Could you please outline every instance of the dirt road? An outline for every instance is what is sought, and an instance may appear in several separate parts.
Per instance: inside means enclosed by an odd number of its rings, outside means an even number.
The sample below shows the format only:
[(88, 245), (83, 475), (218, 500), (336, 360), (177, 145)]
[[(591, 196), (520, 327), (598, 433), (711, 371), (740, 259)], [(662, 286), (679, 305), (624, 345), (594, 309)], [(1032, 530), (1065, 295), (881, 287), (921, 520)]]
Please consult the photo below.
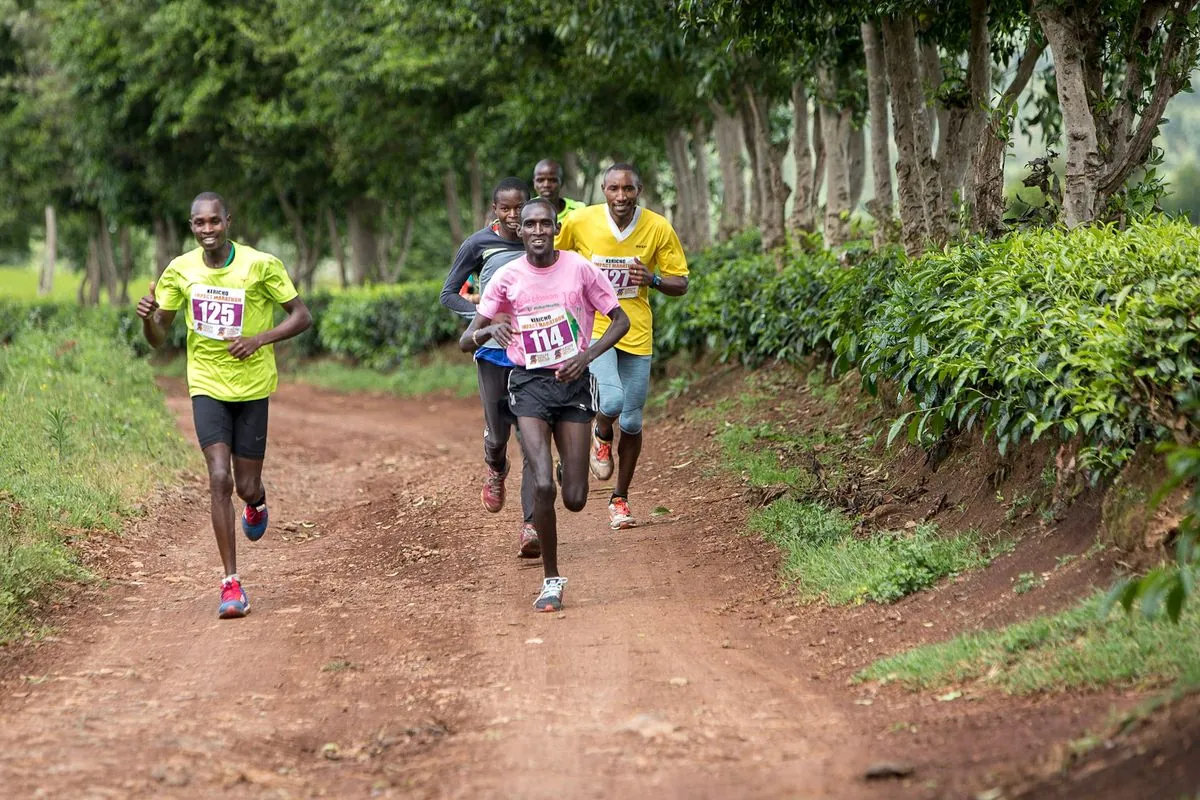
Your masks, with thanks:
[[(475, 402), (344, 396), (286, 385), (272, 403), (267, 471), (273, 527), (261, 543), (240, 545), (240, 565), (254, 612), (243, 621), (218, 621), (215, 613), (220, 572), (208, 523), (204, 480), (198, 475), (148, 501), (149, 516), (109, 547), (105, 582), (84, 591), (51, 639), (9, 664), (0, 686), (0, 797), (699, 797), (824, 798), (939, 796), (953, 783), (933, 767), (910, 783), (867, 784), (863, 768), (896, 756), (880, 720), (863, 714), (844, 685), (829, 680), (830, 649), (780, 632), (781, 595), (772, 554), (740, 531), (744, 504), (721, 493), (679, 441), (651, 434), (633, 506), (650, 524), (619, 534), (608, 531), (601, 488), (581, 515), (561, 514), (563, 571), (569, 577), (564, 614), (539, 616), (530, 607), (540, 583), (540, 565), (516, 559), (517, 498), (498, 516), (480, 508), (480, 414)], [(191, 438), (189, 405), (175, 388), (169, 401)], [(947, 766), (935, 739), (920, 748), (925, 764)]]

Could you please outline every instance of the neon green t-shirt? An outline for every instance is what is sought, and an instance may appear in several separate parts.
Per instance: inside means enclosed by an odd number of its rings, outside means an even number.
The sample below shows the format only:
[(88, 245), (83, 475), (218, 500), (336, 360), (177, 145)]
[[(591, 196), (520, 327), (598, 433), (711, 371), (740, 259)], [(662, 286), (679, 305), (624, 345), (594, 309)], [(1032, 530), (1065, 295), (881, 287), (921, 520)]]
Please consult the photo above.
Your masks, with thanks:
[(565, 204), (563, 210), (557, 214), (557, 221), (560, 223), (575, 210), (581, 209), (586, 207), (585, 203), (565, 197), (561, 197)]
[(234, 242), (233, 260), (226, 266), (214, 269), (203, 263), (203, 249), (197, 248), (172, 260), (157, 282), (155, 297), (160, 307), (167, 311), (184, 310), (188, 327), (187, 346), (188, 383), (190, 396), (203, 395), (225, 401), (248, 401), (268, 397), (277, 388), (277, 372), (272, 344), (263, 346), (243, 362), (228, 353), (228, 339), (253, 336), (271, 329), (274, 324), (274, 306), (295, 299), (298, 294), (280, 259)]

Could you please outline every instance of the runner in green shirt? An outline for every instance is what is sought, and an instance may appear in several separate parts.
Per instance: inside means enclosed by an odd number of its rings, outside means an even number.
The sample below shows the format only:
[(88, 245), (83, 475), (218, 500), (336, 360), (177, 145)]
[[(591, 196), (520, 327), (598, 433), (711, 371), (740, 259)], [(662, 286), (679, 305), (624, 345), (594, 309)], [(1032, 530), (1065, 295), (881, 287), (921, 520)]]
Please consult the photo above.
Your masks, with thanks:
[(538, 195), (552, 203), (557, 212), (557, 220), (560, 224), (572, 211), (586, 207), (585, 203), (561, 196), (563, 178), (561, 164), (551, 159), (543, 159), (535, 165), (533, 181), (534, 188)]
[[(272, 344), (298, 335), (312, 325), (312, 317), (279, 259), (228, 239), (231, 218), (227, 205), (218, 193), (206, 192), (198, 195), (191, 206), (190, 227), (200, 247), (174, 259), (137, 305), (145, 338), (154, 349), (162, 346), (178, 311), (184, 310), (187, 326), (187, 374), (196, 432), (207, 466), (211, 495), (211, 519), (224, 569), (219, 610), (220, 618), (241, 618), (251, 610), (237, 571), (234, 508), (230, 495), (235, 491), (246, 504), (241, 517), (242, 531), (253, 542), (267, 531), (268, 514), (261, 474), (265, 455), (269, 397), (278, 384)], [(288, 317), (274, 326), (274, 304), (283, 306)]]

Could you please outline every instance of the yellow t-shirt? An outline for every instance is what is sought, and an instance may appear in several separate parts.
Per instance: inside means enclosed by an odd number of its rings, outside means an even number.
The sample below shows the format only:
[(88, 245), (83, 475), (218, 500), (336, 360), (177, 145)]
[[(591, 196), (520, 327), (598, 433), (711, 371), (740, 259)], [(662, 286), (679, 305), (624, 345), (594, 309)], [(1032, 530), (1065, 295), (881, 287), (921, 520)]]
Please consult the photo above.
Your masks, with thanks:
[(188, 383), (190, 396), (203, 395), (225, 401), (248, 401), (268, 397), (278, 387), (273, 345), (265, 345), (244, 361), (229, 355), (227, 339), (254, 336), (274, 327), (274, 306), (295, 299), (297, 292), (280, 259), (234, 242), (233, 261), (227, 266), (213, 269), (203, 262), (203, 249), (197, 248), (170, 261), (157, 283), (155, 297), (160, 307), (168, 312), (184, 309), (188, 327), (187, 346)]
[[(635, 355), (653, 355), (653, 317), (649, 299), (649, 286), (635, 287), (628, 284), (628, 268), (636, 257), (650, 272), (666, 276), (685, 276), (689, 274), (683, 248), (677, 235), (667, 220), (651, 210), (639, 207), (631, 224), (621, 232), (612, 221), (605, 203), (574, 211), (563, 222), (555, 243), (556, 248), (576, 251), (590, 260), (610, 278), (622, 306), (631, 320), (630, 330), (615, 347)], [(598, 313), (593, 330), (593, 339), (598, 338), (608, 329), (609, 319)]]

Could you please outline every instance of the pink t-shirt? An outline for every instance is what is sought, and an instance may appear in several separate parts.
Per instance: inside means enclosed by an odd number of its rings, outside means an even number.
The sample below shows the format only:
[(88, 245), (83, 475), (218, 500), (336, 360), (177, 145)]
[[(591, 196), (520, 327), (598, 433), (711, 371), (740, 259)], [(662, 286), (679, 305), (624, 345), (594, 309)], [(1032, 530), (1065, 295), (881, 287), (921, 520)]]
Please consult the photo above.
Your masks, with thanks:
[(526, 256), (510, 261), (492, 277), (478, 305), (478, 314), (491, 319), (500, 313), (511, 314), (515, 335), (506, 353), (514, 364), (532, 369), (553, 368), (568, 360), (589, 345), (596, 311), (606, 315), (619, 305), (614, 289), (606, 276), (589, 261), (573, 251), (558, 251), (558, 258), (552, 266), (541, 268), (532, 266)]

